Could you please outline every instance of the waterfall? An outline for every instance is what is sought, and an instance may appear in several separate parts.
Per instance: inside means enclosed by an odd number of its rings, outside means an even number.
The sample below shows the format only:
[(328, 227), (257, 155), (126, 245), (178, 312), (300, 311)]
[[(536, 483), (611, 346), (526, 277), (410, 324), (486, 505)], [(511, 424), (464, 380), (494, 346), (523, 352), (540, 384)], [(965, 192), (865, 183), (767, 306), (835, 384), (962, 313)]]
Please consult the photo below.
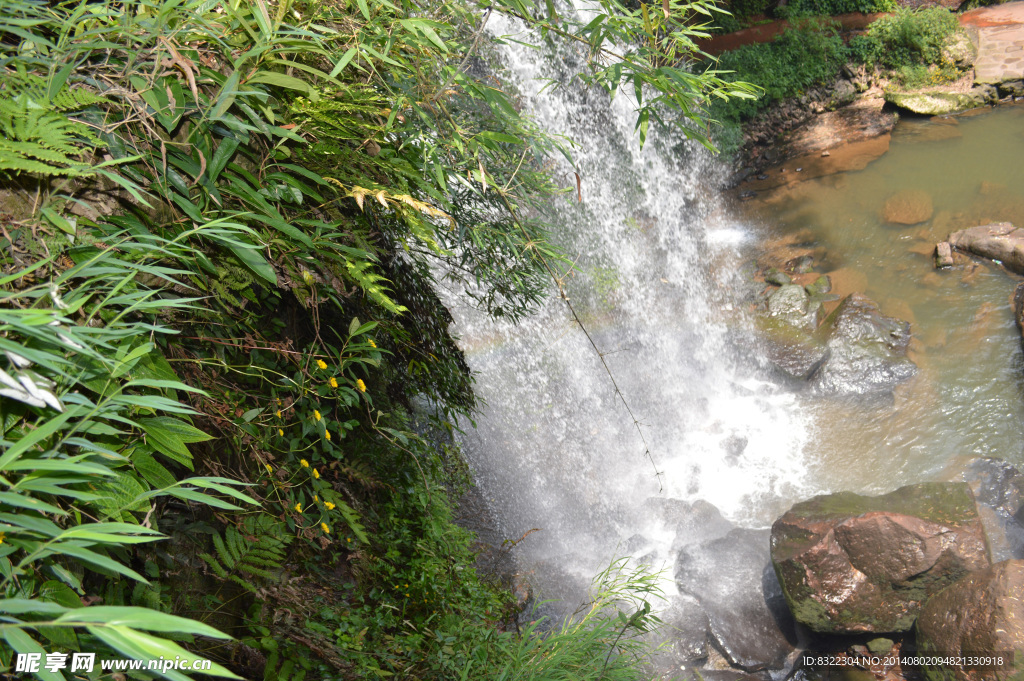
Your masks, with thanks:
[[(507, 539), (517, 539), (534, 527), (539, 529), (515, 547), (519, 569), (567, 573), (588, 578), (615, 556), (630, 554), (665, 567), (672, 577), (674, 528), (665, 525), (651, 509), (662, 500), (707, 501), (740, 527), (765, 527), (788, 505), (806, 493), (804, 453), (809, 427), (798, 410), (794, 396), (766, 379), (752, 345), (747, 316), (735, 290), (744, 277), (738, 272), (753, 232), (730, 218), (715, 190), (720, 169), (712, 156), (676, 131), (653, 130), (642, 152), (635, 131), (635, 103), (622, 91), (612, 102), (604, 91), (589, 91), (568, 80), (574, 56), (565, 49), (534, 50), (510, 41), (498, 48), (506, 69), (500, 76), (521, 93), (524, 110), (548, 130), (574, 139), (583, 200), (559, 199), (552, 208), (557, 226), (553, 239), (576, 264), (565, 287), (641, 425), (654, 462), (645, 457), (643, 443), (590, 342), (561, 300), (552, 295), (539, 312), (516, 325), (492, 319), (454, 298), (448, 301), (456, 321), (454, 330), (476, 376), (476, 390), (486, 404), (472, 428), (466, 423), (463, 445), (483, 494)], [(488, 28), (493, 37), (517, 33), (515, 23), (492, 16)], [(560, 170), (570, 185), (574, 176), (563, 160)], [(549, 78), (563, 85), (542, 90)]]

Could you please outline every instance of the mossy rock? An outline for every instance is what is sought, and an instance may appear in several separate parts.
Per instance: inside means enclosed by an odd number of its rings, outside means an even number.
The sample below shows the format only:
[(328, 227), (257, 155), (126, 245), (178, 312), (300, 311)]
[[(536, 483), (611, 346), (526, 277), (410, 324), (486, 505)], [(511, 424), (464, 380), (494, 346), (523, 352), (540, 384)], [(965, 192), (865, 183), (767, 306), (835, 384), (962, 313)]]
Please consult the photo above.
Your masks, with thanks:
[(796, 620), (821, 633), (901, 632), (910, 630), (925, 600), (969, 572), (986, 567), (989, 561), (983, 528), (969, 487), (964, 483), (925, 483), (906, 487), (876, 498), (848, 492), (819, 496), (794, 506), (772, 526), (771, 552), (773, 564), (789, 606)]
[(903, 109), (922, 115), (942, 115), (960, 112), (982, 106), (985, 102), (975, 93), (952, 92), (939, 90), (916, 92), (888, 92), (884, 94), (885, 100)]

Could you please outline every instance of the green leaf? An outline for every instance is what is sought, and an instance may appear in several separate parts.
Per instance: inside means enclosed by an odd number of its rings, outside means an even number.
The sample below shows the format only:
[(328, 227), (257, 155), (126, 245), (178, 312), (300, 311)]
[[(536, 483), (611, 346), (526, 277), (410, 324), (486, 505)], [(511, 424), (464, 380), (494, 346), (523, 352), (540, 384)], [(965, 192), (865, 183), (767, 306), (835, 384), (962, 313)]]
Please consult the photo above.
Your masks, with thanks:
[(329, 75), (332, 79), (341, 73), (356, 54), (358, 50), (354, 47), (347, 50), (338, 61)]

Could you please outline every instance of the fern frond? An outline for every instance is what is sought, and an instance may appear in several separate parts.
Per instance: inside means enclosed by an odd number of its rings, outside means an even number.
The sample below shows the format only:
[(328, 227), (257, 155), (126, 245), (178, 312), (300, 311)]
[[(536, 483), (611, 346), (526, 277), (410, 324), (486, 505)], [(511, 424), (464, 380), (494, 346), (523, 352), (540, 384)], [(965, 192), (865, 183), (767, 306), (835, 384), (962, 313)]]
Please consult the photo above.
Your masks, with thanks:
[(212, 536), (216, 556), (206, 553), (200, 554), (200, 558), (205, 561), (219, 578), (238, 584), (247, 590), (255, 593), (258, 589), (252, 582), (253, 577), (269, 580), (274, 579), (274, 572), (280, 569), (284, 559), (287, 541), (274, 535), (278, 525), (272, 520), (266, 520), (247, 518), (243, 525), (243, 532), (233, 526), (228, 526), (223, 536), (217, 535)]

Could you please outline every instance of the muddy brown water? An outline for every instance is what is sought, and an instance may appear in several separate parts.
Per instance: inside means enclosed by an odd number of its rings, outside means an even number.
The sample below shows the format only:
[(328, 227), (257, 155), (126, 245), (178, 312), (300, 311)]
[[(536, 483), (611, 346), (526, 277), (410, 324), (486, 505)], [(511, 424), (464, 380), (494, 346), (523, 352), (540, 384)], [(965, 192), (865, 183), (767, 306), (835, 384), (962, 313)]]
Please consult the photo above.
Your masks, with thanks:
[[(859, 289), (880, 304), (883, 313), (910, 321), (913, 335), (912, 357), (920, 368), (916, 377), (898, 387), (892, 396), (830, 399), (801, 394), (800, 401), (813, 422), (809, 463), (820, 488), (877, 493), (918, 481), (955, 478), (966, 460), (981, 455), (1001, 457), (1019, 466), (1024, 463), (1024, 364), (1020, 339), (1008, 300), (1020, 278), (987, 261), (967, 259), (955, 268), (937, 272), (932, 261), (932, 247), (958, 228), (1004, 220), (1024, 225), (1024, 106), (1014, 105), (959, 119), (902, 120), (894, 130), (888, 152), (861, 170), (834, 174), (762, 193), (737, 209), (761, 229), (765, 245), (796, 243), (817, 253), (819, 271), (835, 271), (840, 294)], [(886, 201), (901, 192), (925, 192), (932, 203), (931, 217), (916, 225), (890, 224), (882, 217)]]

